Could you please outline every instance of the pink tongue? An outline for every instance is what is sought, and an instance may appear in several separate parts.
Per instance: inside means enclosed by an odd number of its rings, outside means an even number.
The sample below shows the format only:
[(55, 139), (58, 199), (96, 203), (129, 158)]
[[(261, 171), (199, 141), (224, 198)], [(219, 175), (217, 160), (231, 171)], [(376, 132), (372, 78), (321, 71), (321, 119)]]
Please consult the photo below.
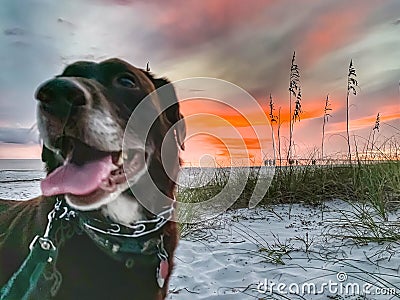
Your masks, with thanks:
[(44, 179), (41, 182), (41, 189), (44, 196), (50, 196), (69, 193), (75, 195), (86, 195), (98, 189), (100, 184), (104, 179), (108, 178), (113, 168), (111, 154), (101, 159), (87, 163), (81, 166), (76, 165), (72, 163), (68, 163), (58, 168), (51, 173)]

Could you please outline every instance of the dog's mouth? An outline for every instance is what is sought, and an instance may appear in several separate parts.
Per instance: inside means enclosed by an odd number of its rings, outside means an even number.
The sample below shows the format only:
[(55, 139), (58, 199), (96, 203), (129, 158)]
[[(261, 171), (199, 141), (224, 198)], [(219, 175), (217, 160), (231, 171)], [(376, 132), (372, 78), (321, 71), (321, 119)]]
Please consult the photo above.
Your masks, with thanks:
[(111, 201), (129, 186), (127, 181), (140, 177), (140, 173), (145, 169), (147, 156), (144, 149), (130, 149), (127, 151), (115, 151), (111, 152), (101, 151), (79, 141), (74, 141), (73, 145), (66, 158), (62, 166), (55, 169), (42, 180), (41, 185), (42, 192), (44, 196), (65, 195), (67, 200), (71, 205), (83, 210), (87, 210), (94, 209)]

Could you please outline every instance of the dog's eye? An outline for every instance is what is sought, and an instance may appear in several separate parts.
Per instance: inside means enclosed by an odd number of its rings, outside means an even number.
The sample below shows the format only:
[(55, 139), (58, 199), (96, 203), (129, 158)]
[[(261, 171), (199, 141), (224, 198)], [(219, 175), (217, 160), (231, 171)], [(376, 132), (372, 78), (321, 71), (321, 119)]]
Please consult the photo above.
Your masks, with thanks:
[(129, 88), (136, 88), (137, 86), (135, 79), (131, 77), (126, 75), (121, 75), (123, 76), (118, 77), (116, 81), (118, 84), (124, 87)]

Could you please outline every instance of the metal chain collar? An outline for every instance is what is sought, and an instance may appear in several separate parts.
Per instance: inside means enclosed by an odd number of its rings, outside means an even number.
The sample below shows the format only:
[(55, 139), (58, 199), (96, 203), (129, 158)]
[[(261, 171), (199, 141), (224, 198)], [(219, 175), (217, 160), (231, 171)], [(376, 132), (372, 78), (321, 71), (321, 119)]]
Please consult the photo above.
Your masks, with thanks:
[(163, 211), (157, 215), (154, 219), (138, 221), (131, 225), (124, 225), (116, 223), (111, 223), (96, 219), (92, 218), (88, 218), (83, 215), (79, 214), (80, 222), (82, 226), (86, 229), (91, 230), (104, 235), (108, 235), (116, 237), (129, 238), (138, 238), (152, 233), (157, 231), (163, 227), (167, 222), (171, 220), (173, 215), (174, 209), (173, 204), (172, 206)]
[[(31, 251), (37, 242), (43, 250), (55, 252), (57, 248), (53, 240), (54, 221), (68, 221), (76, 220), (79, 228), (84, 232), (103, 250), (118, 260), (125, 260), (127, 255), (134, 254), (157, 254), (158, 257), (165, 259), (166, 253), (164, 247), (162, 234), (155, 237), (151, 234), (160, 230), (166, 223), (172, 219), (174, 211), (174, 203), (169, 207), (157, 215), (153, 219), (140, 221), (128, 226), (116, 223), (111, 223), (94, 218), (88, 217), (81, 213), (72, 209), (64, 202), (62, 198), (57, 197), (54, 207), (48, 214), (48, 222), (44, 234), (41, 236), (37, 235), (32, 241), (29, 247)], [(49, 255), (48, 263), (52, 262), (53, 258)], [(118, 252), (123, 256), (117, 257)]]

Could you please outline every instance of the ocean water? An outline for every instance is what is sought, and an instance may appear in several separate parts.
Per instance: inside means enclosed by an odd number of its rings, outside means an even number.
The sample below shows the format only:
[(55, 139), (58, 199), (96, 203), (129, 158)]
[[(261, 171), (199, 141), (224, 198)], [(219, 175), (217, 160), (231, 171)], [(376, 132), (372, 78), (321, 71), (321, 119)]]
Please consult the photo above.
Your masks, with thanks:
[(40, 160), (28, 159), (23, 160), (15, 159), (0, 159), (0, 199), (22, 200), (34, 198), (40, 194), (40, 180), (45, 177), (44, 167)]
[[(40, 180), (45, 177), (44, 166), (41, 160), (31, 159), (0, 159), (0, 199), (22, 200), (32, 198), (40, 195)], [(223, 175), (225, 176), (229, 173), (235, 177), (240, 177), (244, 175), (242, 168), (233, 168), (231, 172), (228, 168), (219, 169), (213, 168), (207, 168), (185, 167), (187, 168), (182, 168), (178, 178), (178, 192), (180, 188), (189, 188), (202, 187), (212, 180)], [(263, 167), (260, 174), (264, 174), (265, 177), (273, 177), (273, 169), (271, 168)]]

